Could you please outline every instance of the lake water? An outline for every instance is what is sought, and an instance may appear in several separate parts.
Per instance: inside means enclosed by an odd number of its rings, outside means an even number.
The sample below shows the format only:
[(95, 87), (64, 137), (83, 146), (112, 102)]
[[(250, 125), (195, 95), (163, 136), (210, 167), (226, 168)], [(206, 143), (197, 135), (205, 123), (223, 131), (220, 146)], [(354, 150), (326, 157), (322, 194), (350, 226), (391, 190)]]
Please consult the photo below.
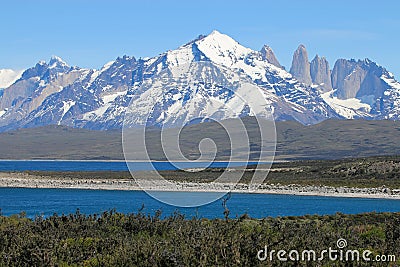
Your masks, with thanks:
[[(164, 216), (168, 216), (177, 211), (184, 214), (189, 218), (195, 216), (210, 218), (223, 218), (222, 199), (198, 208), (178, 208), (164, 204), (155, 200), (142, 191), (85, 190), (73, 189), (37, 189), (15, 188), (0, 188), (0, 207), (3, 215), (10, 215), (25, 211), (30, 218), (39, 215), (49, 216), (54, 213), (61, 214), (73, 213), (79, 208), (81, 213), (89, 214), (98, 213), (115, 208), (119, 212), (127, 213), (138, 212), (144, 203), (144, 213), (154, 215), (155, 211), (160, 210)], [(235, 217), (247, 213), (252, 217), (259, 218), (270, 216), (274, 217), (279, 216), (314, 214), (332, 214), (339, 212), (350, 214), (375, 211), (380, 212), (400, 212), (400, 201), (396, 200), (328, 197), (283, 195), (252, 194), (244, 193), (233, 193), (227, 203), (231, 213), (230, 217)], [(188, 193), (192, 197), (201, 197), (203, 193), (171, 192), (165, 194), (174, 194), (178, 197), (184, 197)]]
[[(152, 198), (142, 191), (85, 190), (73, 189), (36, 189), (14, 188), (0, 188), (0, 205), (1, 213), (5, 215), (17, 214), (24, 210), (30, 218), (39, 215), (49, 216), (54, 213), (63, 214), (74, 213), (78, 207), (83, 214), (98, 213), (115, 208), (117, 211), (126, 213), (137, 212), (144, 203), (145, 208), (143, 212), (153, 215), (157, 210), (161, 210), (165, 217), (177, 211), (189, 217), (197, 216), (210, 218), (223, 217), (222, 199), (202, 207), (196, 208), (178, 208), (160, 202)], [(281, 216), (315, 214), (333, 214), (337, 212), (352, 214), (366, 212), (396, 212), (400, 211), (400, 200), (324, 197), (312, 196), (274, 195), (261, 194), (235, 193), (227, 203), (231, 213), (230, 217), (235, 217), (247, 213), (252, 217), (259, 218), (270, 216)], [(48, 170), (55, 171), (88, 171), (111, 170), (117, 171), (128, 170), (126, 162), (80, 161), (0, 161), (0, 171)], [(167, 197), (178, 198), (192, 197), (201, 198), (208, 193), (178, 192), (163, 192)], [(176, 169), (171, 163), (159, 162), (154, 164), (158, 170), (172, 170)], [(149, 168), (149, 163), (133, 163), (136, 170), (145, 170)], [(225, 167), (227, 162), (215, 162), (212, 167)], [(202, 163), (195, 165), (191, 164), (187, 167), (202, 167)], [(244, 165), (238, 162), (237, 165)]]

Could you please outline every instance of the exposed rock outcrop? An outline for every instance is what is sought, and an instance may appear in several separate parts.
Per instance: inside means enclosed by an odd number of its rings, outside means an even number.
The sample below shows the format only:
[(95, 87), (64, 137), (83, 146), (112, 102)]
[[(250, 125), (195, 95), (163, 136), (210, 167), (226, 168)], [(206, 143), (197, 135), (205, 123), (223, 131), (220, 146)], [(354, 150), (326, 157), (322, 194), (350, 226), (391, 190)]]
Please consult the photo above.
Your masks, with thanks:
[(327, 92), (332, 90), (331, 73), (329, 66), (329, 64), (325, 57), (319, 57), (317, 54), (314, 59), (311, 61), (310, 66), (310, 71), (311, 77), (313, 84), (314, 84), (318, 85), (320, 90), (323, 92)]
[(268, 45), (264, 45), (260, 52), (261, 52), (262, 58), (263, 60), (267, 60), (270, 63), (277, 67), (282, 68), (283, 68), (280, 64), (275, 55), (273, 51)]
[(304, 45), (299, 45), (293, 56), (292, 65), (290, 69), (290, 73), (298, 80), (308, 85), (310, 85), (312, 82), (310, 71), (310, 64), (308, 59), (308, 55), (306, 49)]
[(339, 99), (360, 98), (365, 98), (375, 99), (381, 97), (384, 91), (389, 87), (380, 77), (387, 72), (385, 69), (368, 59), (355, 61), (354, 59), (350, 60), (340, 59), (336, 61), (332, 74), (332, 82), (333, 88), (337, 89), (336, 95)]

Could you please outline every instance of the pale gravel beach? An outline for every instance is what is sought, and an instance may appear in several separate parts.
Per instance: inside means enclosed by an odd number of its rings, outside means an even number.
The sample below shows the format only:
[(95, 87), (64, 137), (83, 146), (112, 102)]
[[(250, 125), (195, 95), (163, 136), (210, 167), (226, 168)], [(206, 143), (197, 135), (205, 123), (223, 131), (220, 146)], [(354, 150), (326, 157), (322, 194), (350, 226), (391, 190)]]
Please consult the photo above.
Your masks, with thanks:
[(133, 179), (73, 179), (60, 177), (60, 178), (48, 178), (25, 173), (8, 173), (4, 172), (0, 174), (0, 187), (11, 188), (43, 188), (66, 189), (112, 190), (144, 190), (148, 191), (207, 192), (226, 192), (230, 191), (236, 193), (282, 194), (292, 195), (315, 196), (347, 197), (360, 198), (400, 199), (400, 189), (390, 189), (385, 187), (375, 188), (332, 187), (328, 186), (305, 186), (297, 185), (263, 184), (254, 190), (250, 190), (248, 184), (212, 183), (182, 182), (176, 182), (170, 181), (166, 184), (162, 184), (152, 181), (145, 181), (141, 180), (140, 185)]

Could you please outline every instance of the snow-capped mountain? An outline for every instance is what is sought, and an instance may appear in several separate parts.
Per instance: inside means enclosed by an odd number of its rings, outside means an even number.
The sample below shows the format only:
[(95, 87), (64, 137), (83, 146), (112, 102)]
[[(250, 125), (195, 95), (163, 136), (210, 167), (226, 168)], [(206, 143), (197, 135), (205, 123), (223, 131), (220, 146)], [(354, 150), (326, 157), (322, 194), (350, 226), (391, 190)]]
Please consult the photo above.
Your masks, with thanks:
[(344, 60), (342, 59), (337, 61), (332, 73), (332, 82), (334, 90), (328, 94), (329, 98), (324, 97), (328, 103), (333, 103), (338, 106), (336, 110), (344, 113), (343, 116), (347, 118), (362, 118), (385, 119), (393, 119), (398, 120), (400, 115), (399, 105), (400, 83), (396, 81), (392, 73), (388, 72), (385, 68), (368, 59), (355, 61), (356, 60)]
[[(296, 120), (304, 124), (313, 124), (329, 118), (399, 119), (400, 85), (389, 72), (371, 61), (338, 61), (333, 71), (329, 70), (329, 63), (323, 58), (317, 57), (309, 64), (304, 45), (296, 51), (290, 74), (281, 66), (269, 46), (265, 46), (259, 51), (246, 48), (225, 34), (215, 31), (206, 36), (202, 36), (174, 50), (170, 50), (155, 57), (136, 60), (134, 57), (124, 56), (108, 63), (98, 70), (71, 67), (59, 57), (52, 57), (48, 63), (42, 61), (22, 73), (20, 78), (11, 85), (4, 89), (0, 102), (0, 130), (56, 124), (95, 129), (122, 128), (125, 110), (135, 113), (133, 124), (160, 125), (173, 125), (177, 122), (186, 122), (195, 117), (215, 117), (222, 119), (256, 115), (257, 112), (270, 111), (276, 120)], [(237, 92), (247, 95), (252, 103), (252, 109), (237, 96)], [(149, 110), (153, 111), (148, 119)]]
[(384, 68), (371, 60), (367, 59), (357, 61), (353, 59), (350, 60), (342, 59), (337, 60), (332, 71), (330, 70), (328, 61), (323, 57), (321, 58), (317, 55), (310, 63), (304, 46), (300, 45), (294, 54), (291, 71), (293, 76), (319, 91), (325, 102), (341, 116), (348, 119), (355, 119), (359, 118), (370, 119), (399, 119), (399, 107), (400, 83), (396, 81), (393, 75)]
[[(133, 107), (138, 113), (137, 117), (141, 119), (140, 113), (147, 114), (149, 106), (159, 111), (149, 123), (154, 125), (167, 123), (176, 120), (188, 121), (194, 117), (214, 114), (223, 105), (230, 105), (236, 103), (235, 109), (218, 115), (219, 119), (225, 119), (235, 117), (252, 115), (247, 105), (228, 92), (235, 91), (234, 84), (239, 78), (239, 73), (247, 79), (254, 87), (254, 95), (257, 89), (274, 113), (275, 118), (282, 119), (295, 119), (307, 124), (317, 122), (329, 117), (336, 117), (335, 113), (311, 87), (307, 87), (300, 83), (284, 70), (270, 63), (264, 59), (262, 53), (244, 47), (228, 36), (215, 31), (209, 35), (201, 37), (175, 50), (166, 52), (158, 57), (139, 62), (138, 69), (133, 72), (132, 102)], [(157, 88), (155, 86), (143, 87), (142, 82), (147, 79), (160, 77), (163, 71), (166, 74), (161, 76), (164, 83)], [(209, 88), (195, 82), (206, 80), (208, 78), (215, 84)], [(182, 72), (186, 74), (182, 77), (179, 71), (179, 67), (184, 67), (193, 62), (198, 64), (191, 64), (190, 69)]]
[[(5, 129), (12, 129), (18, 127), (34, 127), (39, 125), (58, 124), (76, 127), (99, 128), (98, 124), (92, 124), (101, 117), (108, 117), (107, 108), (116, 100), (117, 96), (126, 93), (131, 84), (133, 67), (136, 60), (130, 57), (117, 58), (117, 59), (104, 65), (100, 70), (82, 69), (75, 67), (70, 67), (59, 58), (55, 57), (51, 59), (49, 63), (43, 62), (38, 63), (35, 67), (24, 72), (21, 79), (5, 90), (2, 102), (0, 106), (5, 112), (1, 118), (0, 124)], [(20, 87), (30, 90), (25, 92), (27, 97), (21, 98), (15, 94)], [(116, 128), (110, 124), (116, 122), (110, 122), (109, 127)], [(122, 120), (123, 109), (120, 114)], [(29, 86), (24, 85), (28, 82)]]

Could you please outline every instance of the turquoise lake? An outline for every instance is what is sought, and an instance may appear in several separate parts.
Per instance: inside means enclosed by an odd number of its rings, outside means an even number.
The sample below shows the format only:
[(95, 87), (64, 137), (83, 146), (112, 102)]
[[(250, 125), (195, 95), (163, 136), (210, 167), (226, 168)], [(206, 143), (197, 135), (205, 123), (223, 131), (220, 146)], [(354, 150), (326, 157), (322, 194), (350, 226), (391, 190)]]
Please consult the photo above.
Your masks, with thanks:
[[(138, 212), (144, 204), (142, 212), (152, 215), (158, 210), (162, 211), (163, 216), (168, 216), (177, 211), (189, 218), (194, 216), (210, 218), (223, 218), (223, 208), (221, 199), (207, 205), (196, 208), (179, 208), (159, 202), (141, 191), (91, 190), (69, 189), (39, 189), (17, 188), (0, 188), (0, 208), (3, 215), (19, 214), (23, 210), (29, 217), (42, 216), (49, 216), (55, 213), (60, 214), (75, 213), (78, 208), (81, 213), (90, 214), (115, 209), (119, 212), (127, 213)], [(313, 214), (333, 214), (337, 212), (352, 214), (367, 212), (400, 212), (400, 200), (331, 197), (261, 194), (233, 193), (227, 203), (232, 218), (246, 213), (255, 218)], [(48, 170), (63, 171), (119, 170), (127, 170), (126, 162), (60, 161), (0, 161), (0, 171)], [(208, 193), (178, 192), (165, 192), (171, 197), (191, 197), (200, 198)], [(175, 168), (169, 163), (157, 163), (156, 167), (163, 170)], [(149, 164), (138, 163), (138, 169), (144, 169)], [(217, 162), (213, 167), (224, 167), (226, 163)]]

